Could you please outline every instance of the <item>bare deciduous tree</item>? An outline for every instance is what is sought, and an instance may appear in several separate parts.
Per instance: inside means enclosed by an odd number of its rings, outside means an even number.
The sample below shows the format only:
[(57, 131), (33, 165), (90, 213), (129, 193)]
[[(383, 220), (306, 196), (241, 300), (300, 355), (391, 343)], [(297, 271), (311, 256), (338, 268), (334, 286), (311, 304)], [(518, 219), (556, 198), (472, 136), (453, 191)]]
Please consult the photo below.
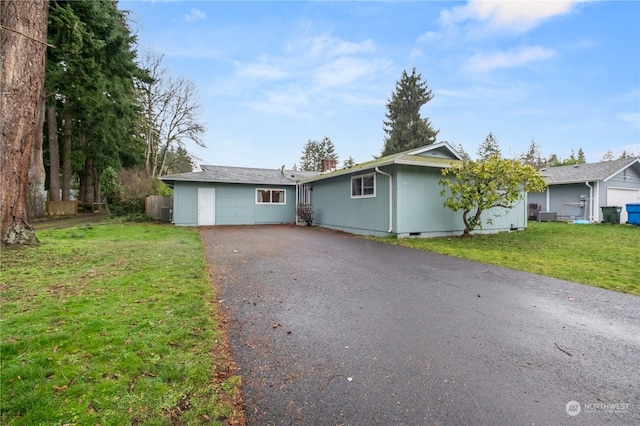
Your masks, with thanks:
[(152, 176), (158, 176), (165, 173), (167, 158), (172, 149), (185, 148), (185, 142), (189, 140), (201, 147), (206, 147), (201, 138), (205, 130), (204, 126), (199, 120), (202, 109), (198, 99), (197, 88), (191, 80), (180, 77), (176, 78), (170, 77), (162, 66), (162, 57), (149, 52), (143, 60), (141, 67), (147, 70), (149, 77), (148, 81), (139, 81), (139, 88), (144, 110), (144, 122), (142, 126), (142, 131), (146, 140), (145, 159), (146, 168)]
[(1, 0), (0, 5), (0, 125), (2, 138), (0, 154), (0, 171), (2, 178), (0, 189), (0, 241), (2, 245), (35, 244), (37, 241), (33, 227), (29, 224), (27, 206), (28, 181), (32, 150), (42, 98), (41, 94), (44, 83), (48, 0)]

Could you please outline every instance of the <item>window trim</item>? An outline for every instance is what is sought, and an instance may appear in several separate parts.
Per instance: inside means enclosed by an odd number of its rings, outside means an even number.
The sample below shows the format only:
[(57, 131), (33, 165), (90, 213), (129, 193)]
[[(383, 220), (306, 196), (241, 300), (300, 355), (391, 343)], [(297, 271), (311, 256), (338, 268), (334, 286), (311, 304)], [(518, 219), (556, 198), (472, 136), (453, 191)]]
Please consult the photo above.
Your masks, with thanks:
[[(377, 182), (376, 173), (372, 172), (373, 173), (368, 173), (364, 174), (351, 176), (350, 183), (350, 191), (351, 199), (374, 198), (376, 197), (376, 192)], [(353, 182), (358, 179), (362, 180), (367, 177), (373, 177), (373, 194), (368, 194), (354, 195), (353, 186)], [(361, 184), (362, 190), (364, 188)]]
[[(276, 188), (256, 188), (255, 195), (255, 205), (264, 205), (281, 206), (286, 205), (286, 193), (287, 193), (286, 189)], [(280, 192), (284, 195), (282, 196), (283, 202), (275, 202), (271, 201), (273, 198), (273, 192), (275, 191)], [(269, 191), (270, 195), (269, 197), (270, 201), (268, 202), (261, 201), (262, 199), (260, 196), (263, 191)]]

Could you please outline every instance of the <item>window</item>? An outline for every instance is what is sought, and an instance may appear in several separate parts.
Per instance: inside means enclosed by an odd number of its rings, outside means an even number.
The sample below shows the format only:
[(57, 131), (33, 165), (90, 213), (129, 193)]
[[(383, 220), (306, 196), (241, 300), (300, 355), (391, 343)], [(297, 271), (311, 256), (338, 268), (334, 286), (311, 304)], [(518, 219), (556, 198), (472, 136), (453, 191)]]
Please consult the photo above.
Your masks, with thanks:
[(286, 204), (286, 194), (285, 190), (267, 189), (256, 189), (256, 203), (259, 204), (280, 204), (278, 205)]
[(355, 198), (376, 197), (375, 190), (375, 173), (365, 175), (355, 176), (351, 178), (351, 197)]

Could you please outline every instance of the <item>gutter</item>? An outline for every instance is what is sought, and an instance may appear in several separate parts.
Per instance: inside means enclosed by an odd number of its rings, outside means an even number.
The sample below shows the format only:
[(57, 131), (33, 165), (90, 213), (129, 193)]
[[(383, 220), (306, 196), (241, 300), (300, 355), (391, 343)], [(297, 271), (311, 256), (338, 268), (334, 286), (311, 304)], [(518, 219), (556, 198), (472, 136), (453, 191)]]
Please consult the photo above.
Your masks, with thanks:
[(393, 230), (393, 178), (391, 174), (381, 171), (376, 165), (375, 170), (376, 172), (389, 177), (389, 228), (387, 232), (392, 234)]

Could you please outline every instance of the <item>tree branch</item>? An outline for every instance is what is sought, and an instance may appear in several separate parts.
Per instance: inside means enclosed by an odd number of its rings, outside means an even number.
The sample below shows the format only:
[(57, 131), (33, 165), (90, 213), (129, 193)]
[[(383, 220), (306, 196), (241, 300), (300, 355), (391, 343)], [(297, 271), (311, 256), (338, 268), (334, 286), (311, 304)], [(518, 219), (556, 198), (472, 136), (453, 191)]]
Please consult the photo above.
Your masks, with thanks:
[(35, 42), (43, 44), (51, 48), (55, 48), (55, 46), (50, 44), (45, 41), (40, 40), (30, 36), (22, 32), (5, 27), (4, 28), (1, 24), (0, 26), (0, 30), (5, 30), (20, 35), (29, 39)]

